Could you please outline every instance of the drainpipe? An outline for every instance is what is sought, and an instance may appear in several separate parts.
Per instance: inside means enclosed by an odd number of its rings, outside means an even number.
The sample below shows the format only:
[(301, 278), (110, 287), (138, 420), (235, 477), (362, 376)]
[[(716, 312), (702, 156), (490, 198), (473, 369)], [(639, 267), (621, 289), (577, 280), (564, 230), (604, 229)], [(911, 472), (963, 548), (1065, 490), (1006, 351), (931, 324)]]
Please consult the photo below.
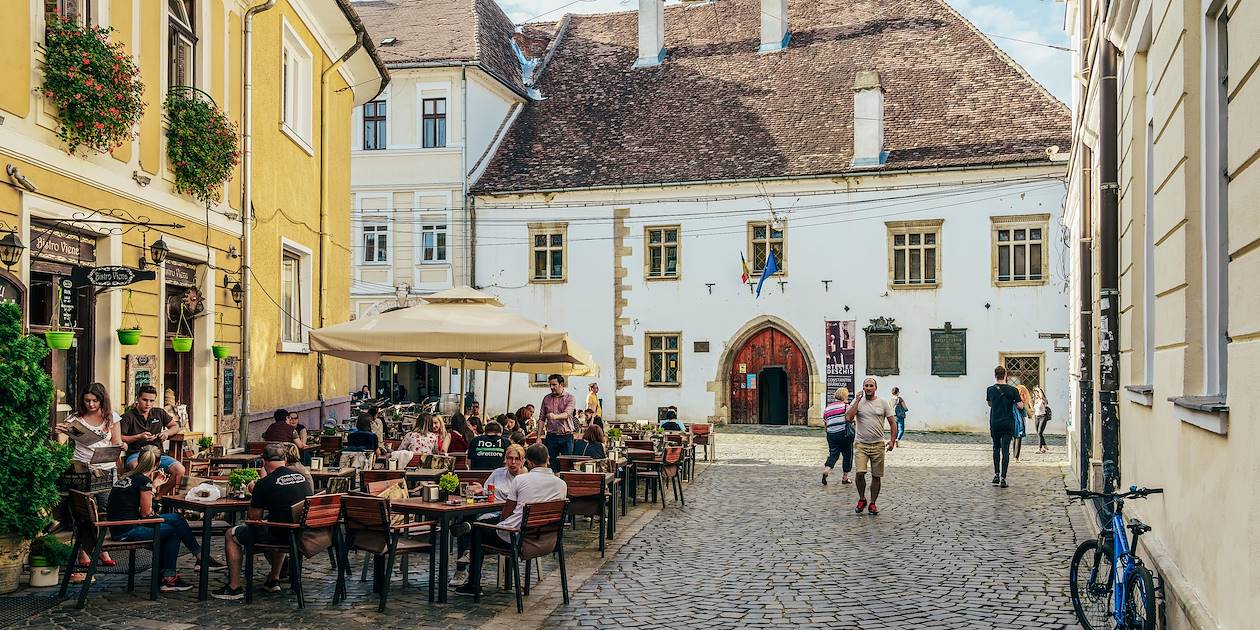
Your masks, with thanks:
[(467, 94), (467, 66), (461, 66), (461, 121), (462, 125), (461, 158), (461, 170), (463, 174), (461, 178), (461, 204), (464, 211), (465, 233), (465, 240), (468, 250), (466, 255), (468, 286), (474, 286), (473, 275), (475, 260), (471, 241), (473, 228), (469, 209), (468, 190), (468, 171), (467, 156), (469, 139), (468, 134), (468, 128), (469, 108)]
[[(364, 39), (364, 32), (356, 29), (356, 39), (354, 44), (339, 58), (321, 72), (320, 142), (320, 212), (319, 227), (320, 235), (319, 258), (319, 299), (318, 320), (320, 329), (327, 325), (326, 318), (327, 313), (326, 250), (329, 245), (328, 219), (329, 211), (326, 192), (326, 181), (328, 177), (328, 159), (326, 145), (328, 87), (327, 77), (362, 48)], [(326, 366), (324, 353), (317, 353), (317, 395), (319, 402), (319, 426), (323, 426), (327, 415), (324, 383)]]
[(1119, 369), (1119, 277), (1117, 109), (1117, 50), (1111, 43), (1105, 40), (1100, 45), (1098, 65), (1101, 71), (1099, 140), (1100, 158), (1099, 187), (1100, 191), (1099, 214), (1100, 303), (1098, 391), (1101, 420), (1103, 492), (1112, 492), (1119, 481), (1120, 420), (1118, 411)]
[(243, 63), (242, 132), (242, 180), (241, 203), (242, 247), (241, 281), (243, 290), (242, 311), (241, 395), (239, 431), (239, 445), (245, 445), (248, 441), (248, 430), (250, 402), (250, 383), (251, 329), (249, 312), (251, 308), (252, 236), (251, 222), (253, 218), (252, 195), (252, 26), (255, 15), (273, 8), (276, 0), (267, 0), (262, 4), (254, 6), (247, 10), (243, 19), (243, 44), (242, 59)]

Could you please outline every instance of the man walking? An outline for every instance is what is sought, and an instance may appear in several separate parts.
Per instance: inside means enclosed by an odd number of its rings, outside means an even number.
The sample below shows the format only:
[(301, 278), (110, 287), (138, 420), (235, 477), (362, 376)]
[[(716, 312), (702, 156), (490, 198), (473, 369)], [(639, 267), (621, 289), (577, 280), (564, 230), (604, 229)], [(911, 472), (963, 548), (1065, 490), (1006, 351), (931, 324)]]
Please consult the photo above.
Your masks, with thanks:
[(559, 466), (558, 455), (571, 455), (572, 451), (576, 406), (575, 397), (565, 390), (565, 380), (562, 375), (553, 374), (548, 377), (550, 393), (544, 397), (541, 406), (542, 410), (543, 430), (545, 434), (544, 443), (547, 449), (552, 470), (558, 472)]
[[(897, 442), (897, 429), (893, 407), (888, 401), (876, 396), (877, 384), (876, 379), (868, 377), (863, 382), (863, 393), (856, 398), (846, 413), (846, 420), (854, 423), (855, 435), (856, 481), (859, 499), (854, 512), (860, 513), (865, 509), (873, 516), (879, 513), (876, 502), (880, 493), (885, 461), (885, 452), (893, 451)], [(869, 468), (872, 477), (869, 507), (866, 498), (866, 474)], [(886, 424), (891, 434), (889, 442), (885, 443), (884, 434)]]
[(1010, 457), (1010, 447), (1015, 431), (1015, 421), (1012, 408), (1024, 409), (1024, 405), (1018, 390), (1014, 387), (1006, 383), (1007, 372), (1003, 365), (994, 369), (995, 383), (986, 389), (986, 402), (990, 408), (990, 428), (993, 450), (994, 477), (991, 484), (1004, 488), (1008, 487), (1007, 476)]

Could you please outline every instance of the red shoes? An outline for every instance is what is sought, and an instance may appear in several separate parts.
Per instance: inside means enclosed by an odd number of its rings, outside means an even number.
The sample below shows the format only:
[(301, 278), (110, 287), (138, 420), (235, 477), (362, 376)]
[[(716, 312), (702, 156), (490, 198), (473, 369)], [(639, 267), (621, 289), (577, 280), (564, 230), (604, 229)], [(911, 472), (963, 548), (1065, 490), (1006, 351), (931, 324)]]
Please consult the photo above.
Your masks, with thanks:
[(859, 500), (855, 508), (855, 513), (859, 514), (863, 512), (867, 505), (867, 501), (864, 499), (859, 499)]
[(875, 503), (871, 502), (868, 508), (868, 513), (872, 515), (878, 515), (879, 511)]

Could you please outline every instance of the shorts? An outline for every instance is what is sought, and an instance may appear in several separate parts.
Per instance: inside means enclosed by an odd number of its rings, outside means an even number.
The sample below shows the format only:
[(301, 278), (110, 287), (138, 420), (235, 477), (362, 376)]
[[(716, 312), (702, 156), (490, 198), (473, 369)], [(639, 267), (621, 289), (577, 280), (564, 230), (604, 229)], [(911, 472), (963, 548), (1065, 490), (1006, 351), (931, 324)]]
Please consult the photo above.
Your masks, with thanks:
[(281, 544), (288, 545), (289, 541), (287, 535), (279, 535), (270, 527), (254, 525), (238, 525), (230, 530), (232, 537), (243, 546), (247, 547), (260, 544), (276, 545)]
[(860, 474), (869, 471), (873, 477), (883, 477), (886, 449), (884, 442), (869, 443), (857, 442), (854, 446), (856, 460), (855, 465), (856, 472)]
[[(168, 455), (161, 455), (159, 463), (159, 468), (165, 472), (169, 472), (169, 468), (178, 461)], [(138, 452), (128, 456), (125, 461), (125, 465), (129, 466), (135, 463), (139, 456)]]

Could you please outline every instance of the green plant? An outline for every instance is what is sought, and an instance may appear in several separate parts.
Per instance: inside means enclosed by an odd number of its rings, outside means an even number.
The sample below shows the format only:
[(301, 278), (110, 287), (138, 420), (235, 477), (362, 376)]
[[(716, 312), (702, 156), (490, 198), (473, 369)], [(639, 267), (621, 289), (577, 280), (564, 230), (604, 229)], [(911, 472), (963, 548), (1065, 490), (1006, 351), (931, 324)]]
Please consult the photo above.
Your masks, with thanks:
[(59, 122), (57, 135), (67, 146), (67, 152), (74, 153), (81, 145), (99, 152), (106, 152), (121, 145), (133, 136), (133, 130), (144, 112), (143, 92), (144, 86), (134, 58), (126, 53), (123, 43), (109, 40), (113, 29), (78, 24), (73, 17), (57, 16), (47, 25), (43, 82), (40, 90), (57, 106)]
[(48, 351), (43, 341), (22, 334), (22, 320), (20, 308), (12, 303), (0, 304), (0, 445), (0, 489), (0, 534), (12, 534), (29, 539), (41, 533), (52, 518), (51, 510), (59, 501), (57, 480), (69, 465), (72, 451), (68, 445), (59, 445), (49, 440), (49, 413), (53, 398), (52, 382), (40, 363)]
[(619, 440), (622, 438), (623, 434), (622, 430), (619, 428), (611, 428), (607, 433), (607, 437), (611, 440)]
[(203, 436), (197, 441), (197, 445), (200, 452), (204, 452), (209, 450), (213, 447), (214, 443), (213, 437), (209, 436)]
[(456, 492), (459, 486), (459, 477), (455, 474), (449, 472), (444, 474), (440, 477), (438, 482), (439, 488), (449, 494)]
[(238, 468), (230, 472), (228, 478), (228, 482), (231, 487), (238, 489), (244, 488), (248, 484), (260, 478), (259, 472), (253, 468)]
[(322, 434), (328, 436), (333, 436), (337, 435), (337, 430), (335, 426), (329, 426), (324, 428)]
[(56, 567), (65, 565), (71, 558), (73, 549), (70, 545), (62, 541), (53, 534), (45, 534), (35, 539), (30, 548), (30, 557), (42, 557), (45, 561), (45, 566)]
[(169, 90), (164, 104), (168, 121), (167, 133), (167, 158), (174, 172), (176, 189), (180, 192), (190, 194), (208, 205), (218, 198), (222, 186), (230, 177), (241, 156), (237, 127), (209, 97), (191, 88)]

